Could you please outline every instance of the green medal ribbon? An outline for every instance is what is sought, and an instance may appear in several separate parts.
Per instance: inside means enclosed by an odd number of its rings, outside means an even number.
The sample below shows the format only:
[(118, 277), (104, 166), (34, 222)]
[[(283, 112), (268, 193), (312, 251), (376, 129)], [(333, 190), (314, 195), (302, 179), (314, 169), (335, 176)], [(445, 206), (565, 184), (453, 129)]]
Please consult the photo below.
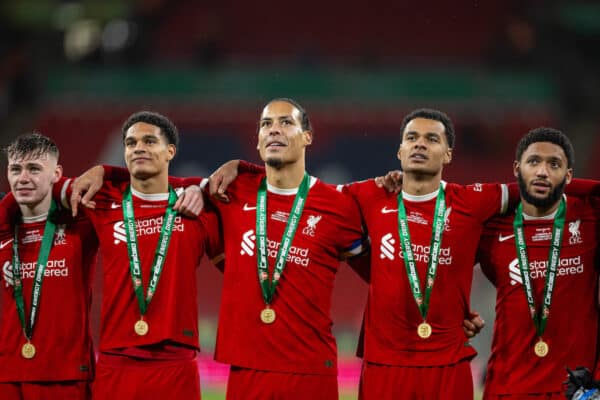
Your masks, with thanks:
[(46, 222), (38, 256), (31, 297), (31, 311), (28, 321), (26, 317), (22, 283), (21, 266), (18, 251), (18, 224), (15, 228), (13, 244), (12, 248), (13, 252), (12, 257), (13, 261), (14, 291), (13, 295), (16, 303), (17, 311), (25, 337), (30, 341), (32, 337), (40, 302), (42, 285), (49, 255), (53, 242), (56, 225), (52, 220), (57, 207), (53, 199), (46, 219)]
[(177, 195), (170, 185), (169, 190), (168, 204), (164, 215), (164, 219), (161, 230), (151, 269), (151, 276), (145, 299), (142, 281), (141, 265), (137, 240), (137, 235), (132, 196), (130, 186), (127, 186), (123, 196), (122, 204), (127, 246), (130, 264), (130, 272), (132, 277), (135, 293), (137, 298), (141, 316), (144, 316), (153, 297), (157, 287), (162, 271), (168, 249), (171, 236), (177, 212), (172, 209), (177, 199)]
[(405, 266), (414, 299), (425, 322), (432, 290), (435, 280), (441, 249), (442, 234), (444, 229), (444, 218), (446, 209), (445, 202), (445, 193), (442, 185), (440, 184), (435, 207), (432, 232), (432, 236), (430, 244), (430, 254), (427, 272), (427, 279), (425, 287), (425, 300), (423, 297), (420, 286), (420, 282), (416, 268), (416, 263), (412, 249), (405, 206), (403, 205), (402, 192), (397, 195), (398, 209), (398, 226)]
[(550, 247), (548, 261), (543, 298), (543, 302), (540, 313), (536, 308), (533, 296), (533, 291), (529, 273), (529, 264), (526, 244), (523, 226), (522, 205), (521, 202), (517, 208), (513, 224), (517, 255), (527, 301), (538, 337), (542, 336), (545, 330), (550, 311), (553, 291), (557, 273), (566, 213), (566, 203), (563, 197), (554, 220)]
[(267, 248), (267, 189), (266, 178), (263, 178), (260, 184), (257, 196), (256, 219), (257, 257), (258, 276), (262, 291), (264, 301), (267, 305), (271, 304), (277, 285), (285, 267), (287, 257), (301, 217), (309, 189), (310, 177), (307, 173), (305, 173), (294, 200), (291, 212), (286, 225), (276, 258), (276, 261), (271, 284), (268, 279), (269, 275)]

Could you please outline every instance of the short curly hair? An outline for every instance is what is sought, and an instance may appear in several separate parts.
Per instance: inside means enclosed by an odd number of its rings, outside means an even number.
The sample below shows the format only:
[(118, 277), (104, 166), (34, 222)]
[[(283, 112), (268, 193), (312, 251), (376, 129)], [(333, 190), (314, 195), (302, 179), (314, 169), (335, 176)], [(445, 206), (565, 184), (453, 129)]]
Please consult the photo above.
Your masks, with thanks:
[(122, 127), (122, 137), (124, 142), (128, 130), (131, 126), (139, 122), (141, 122), (158, 127), (167, 140), (169, 144), (173, 144), (178, 149), (179, 137), (178, 131), (174, 123), (165, 116), (156, 112), (148, 111), (139, 111), (128, 117)]
[(571, 141), (564, 133), (556, 129), (547, 127), (539, 127), (529, 131), (526, 135), (521, 138), (517, 146), (516, 151), (515, 160), (520, 161), (523, 154), (531, 144), (539, 142), (547, 142), (552, 143), (562, 148), (567, 158), (567, 167), (572, 169), (575, 163), (574, 149)]

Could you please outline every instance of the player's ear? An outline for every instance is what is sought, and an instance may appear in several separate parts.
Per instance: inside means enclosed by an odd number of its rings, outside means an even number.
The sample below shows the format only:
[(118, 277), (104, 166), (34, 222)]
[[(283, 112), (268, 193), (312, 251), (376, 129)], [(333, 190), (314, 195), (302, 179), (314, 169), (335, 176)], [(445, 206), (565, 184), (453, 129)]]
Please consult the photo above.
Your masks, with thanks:
[(174, 158), (177, 151), (176, 146), (173, 144), (169, 144), (168, 143), (167, 148), (168, 153), (167, 160), (170, 161)]
[(513, 163), (513, 175), (516, 177), (518, 177), (520, 169), (520, 162), (515, 160)]
[(448, 148), (444, 154), (443, 161), (444, 164), (448, 164), (451, 162), (452, 158), (453, 149), (452, 148)]
[(52, 179), (52, 182), (53, 184), (59, 181), (63, 174), (63, 169), (61, 165), (56, 165)]
[(566, 185), (567, 184), (569, 184), (571, 182), (573, 174), (573, 172), (572, 168), (568, 168), (567, 171), (565, 178)]
[(308, 146), (312, 144), (313, 139), (313, 135), (312, 131), (308, 130), (304, 131), (303, 130), (304, 142), (305, 146)]

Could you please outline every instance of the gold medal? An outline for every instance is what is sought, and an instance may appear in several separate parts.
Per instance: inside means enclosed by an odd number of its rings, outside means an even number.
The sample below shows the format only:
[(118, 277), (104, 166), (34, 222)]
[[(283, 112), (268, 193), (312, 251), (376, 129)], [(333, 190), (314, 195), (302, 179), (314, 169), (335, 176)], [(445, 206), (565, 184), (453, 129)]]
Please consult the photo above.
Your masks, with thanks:
[(260, 316), (261, 321), (266, 324), (270, 324), (274, 322), (276, 318), (276, 314), (274, 310), (268, 307), (261, 311)]
[(428, 338), (431, 336), (432, 332), (432, 327), (427, 322), (423, 322), (418, 326), (417, 330), (418, 336), (424, 339)]
[(21, 353), (22, 357), (26, 359), (31, 359), (35, 357), (36, 351), (35, 346), (29, 342), (27, 342), (22, 346)]
[(143, 336), (147, 334), (149, 330), (149, 326), (147, 322), (142, 319), (140, 319), (135, 323), (134, 328), (135, 333), (140, 336)]
[(548, 353), (549, 351), (549, 347), (547, 343), (545, 342), (540, 338), (540, 340), (535, 344), (534, 351), (537, 356), (541, 358), (545, 357)]

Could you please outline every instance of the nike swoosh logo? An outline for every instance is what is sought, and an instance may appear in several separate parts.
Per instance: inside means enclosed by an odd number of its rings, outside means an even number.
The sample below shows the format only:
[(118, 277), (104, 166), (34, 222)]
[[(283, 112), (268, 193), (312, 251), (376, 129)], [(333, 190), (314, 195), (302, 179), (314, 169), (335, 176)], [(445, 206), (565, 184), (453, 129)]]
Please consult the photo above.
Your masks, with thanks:
[(8, 245), (13, 242), (13, 239), (10, 239), (1, 243), (0, 244), (0, 249), (2, 249)]
[(388, 208), (384, 206), (381, 210), (381, 213), (385, 214), (390, 213), (395, 213), (399, 210), (395, 209), (388, 209)]
[(502, 234), (499, 234), (498, 240), (500, 241), (498, 242), (503, 242), (512, 238), (516, 235), (512, 234), (506, 236), (502, 236)]
[(121, 206), (121, 205), (114, 202), (111, 204), (111, 208), (113, 209), (120, 208)]
[(245, 203), (243, 207), (244, 212), (245, 211), (249, 211), (254, 210), (257, 208), (255, 207), (248, 206), (248, 203)]

